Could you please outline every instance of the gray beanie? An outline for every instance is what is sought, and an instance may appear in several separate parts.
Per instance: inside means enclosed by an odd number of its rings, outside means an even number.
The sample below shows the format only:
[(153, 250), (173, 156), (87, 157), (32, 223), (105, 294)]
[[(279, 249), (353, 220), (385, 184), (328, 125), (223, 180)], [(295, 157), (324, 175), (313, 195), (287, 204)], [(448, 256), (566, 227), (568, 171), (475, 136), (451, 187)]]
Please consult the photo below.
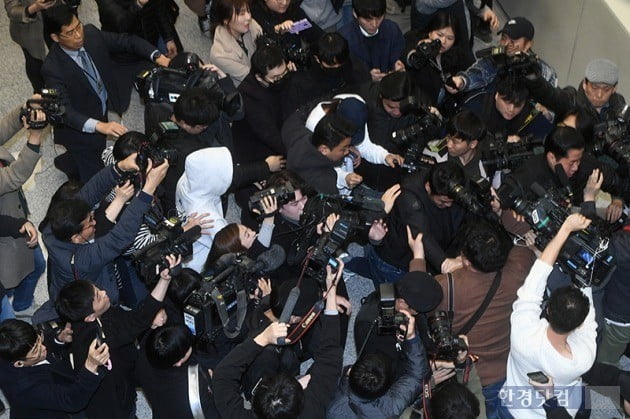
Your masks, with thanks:
[(615, 85), (618, 83), (619, 73), (617, 65), (610, 60), (603, 58), (599, 58), (591, 61), (587, 64), (585, 72), (585, 78), (592, 83), (601, 83), (611, 85)]

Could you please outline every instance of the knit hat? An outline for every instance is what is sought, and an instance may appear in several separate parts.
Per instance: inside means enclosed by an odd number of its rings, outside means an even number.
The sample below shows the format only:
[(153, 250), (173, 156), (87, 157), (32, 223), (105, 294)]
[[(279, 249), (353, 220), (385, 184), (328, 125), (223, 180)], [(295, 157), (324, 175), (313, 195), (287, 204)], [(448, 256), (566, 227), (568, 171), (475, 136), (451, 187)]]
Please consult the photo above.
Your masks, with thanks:
[(529, 20), (524, 17), (516, 17), (508, 20), (503, 28), (499, 33), (504, 33), (512, 39), (517, 39), (523, 37), (531, 41), (534, 37), (534, 32), (535, 32), (533, 24)]
[(614, 86), (618, 83), (619, 75), (618, 66), (610, 60), (603, 58), (599, 58), (591, 61), (587, 64), (585, 72), (585, 78), (592, 83), (600, 83)]
[(364, 102), (352, 97), (342, 99), (337, 108), (337, 112), (347, 120), (353, 123), (358, 128), (351, 138), (351, 145), (359, 145), (364, 139), (365, 135), (365, 125), (368, 119), (368, 111), (367, 106)]
[(414, 271), (406, 274), (395, 285), (398, 297), (402, 298), (411, 308), (420, 313), (424, 313), (432, 311), (442, 301), (443, 295), (442, 288), (436, 280), (429, 274), (425, 272)]

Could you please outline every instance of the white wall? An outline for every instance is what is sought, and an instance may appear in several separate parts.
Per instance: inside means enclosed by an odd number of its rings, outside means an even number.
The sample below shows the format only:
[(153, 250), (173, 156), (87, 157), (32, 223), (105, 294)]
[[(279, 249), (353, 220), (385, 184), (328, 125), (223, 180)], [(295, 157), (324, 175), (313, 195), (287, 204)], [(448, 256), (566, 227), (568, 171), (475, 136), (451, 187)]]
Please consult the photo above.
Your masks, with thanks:
[(620, 73), (619, 92), (630, 97), (630, 0), (499, 0), (509, 17), (524, 16), (531, 20), (535, 27), (534, 51), (557, 70), (560, 86), (571, 84), (576, 86), (583, 78), (586, 64), (593, 58), (609, 58), (619, 65)]

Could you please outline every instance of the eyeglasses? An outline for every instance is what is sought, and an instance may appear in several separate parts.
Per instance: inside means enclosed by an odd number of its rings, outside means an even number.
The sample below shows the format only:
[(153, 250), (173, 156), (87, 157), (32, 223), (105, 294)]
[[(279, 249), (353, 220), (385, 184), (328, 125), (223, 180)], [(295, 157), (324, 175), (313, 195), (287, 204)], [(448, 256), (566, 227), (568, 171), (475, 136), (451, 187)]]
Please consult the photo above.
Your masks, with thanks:
[(59, 36), (70, 38), (77, 37), (77, 36), (82, 34), (83, 30), (83, 26), (81, 22), (78, 22), (76, 26), (73, 28), (69, 30), (64, 33), (59, 33)]
[(282, 74), (277, 75), (271, 78), (267, 78), (265, 75), (265, 80), (270, 83), (276, 83), (283, 79), (288, 73), (289, 71), (288, 65)]

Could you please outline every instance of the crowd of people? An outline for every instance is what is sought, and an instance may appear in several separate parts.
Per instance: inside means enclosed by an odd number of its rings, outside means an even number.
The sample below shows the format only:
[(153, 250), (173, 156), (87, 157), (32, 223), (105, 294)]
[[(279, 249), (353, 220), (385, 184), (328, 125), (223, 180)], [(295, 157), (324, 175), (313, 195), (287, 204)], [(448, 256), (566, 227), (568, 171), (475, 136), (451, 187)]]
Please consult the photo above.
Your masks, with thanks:
[[(186, 3), (211, 41), (209, 64), (185, 49), (174, 25), (181, 10), (173, 0), (97, 0), (101, 28), (81, 22), (80, 0), (5, 0), (12, 39), (23, 49), (26, 73), (35, 93), (28, 102), (0, 119), (1, 144), (25, 128), (29, 137), (17, 159), (0, 146), (0, 387), (9, 404), (11, 418), (136, 418), (137, 389), (142, 389), (155, 418), (552, 418), (589, 417), (588, 386), (610, 387), (621, 414), (630, 416), (630, 374), (617, 366), (630, 341), (630, 286), (625, 268), (630, 266), (630, 230), (625, 219), (630, 191), (630, 117), (624, 97), (618, 93), (619, 69), (609, 58), (593, 58), (578, 86), (559, 87), (555, 69), (532, 51), (535, 29), (527, 17), (511, 17), (501, 25), (490, 1), (416, 1), (399, 7), (411, 15), (411, 30), (405, 33), (386, 16), (387, 0), (191, 0)], [(40, 159), (50, 125), (54, 143), (66, 149), (53, 163), (68, 179), (53, 195), (42, 223), (33, 225), (22, 188)], [(115, 117), (127, 111), (134, 85), (145, 103), (144, 132), (130, 130)], [(375, 289), (357, 306), (351, 304), (348, 288), (360, 281)], [(473, 53), (473, 38), (499, 32), (498, 46)], [(34, 289), (43, 275), (49, 299), (41, 306), (34, 303)], [(240, 208), (239, 223), (226, 219), (228, 205)], [(344, 349), (354, 346), (356, 362), (344, 366)]]

